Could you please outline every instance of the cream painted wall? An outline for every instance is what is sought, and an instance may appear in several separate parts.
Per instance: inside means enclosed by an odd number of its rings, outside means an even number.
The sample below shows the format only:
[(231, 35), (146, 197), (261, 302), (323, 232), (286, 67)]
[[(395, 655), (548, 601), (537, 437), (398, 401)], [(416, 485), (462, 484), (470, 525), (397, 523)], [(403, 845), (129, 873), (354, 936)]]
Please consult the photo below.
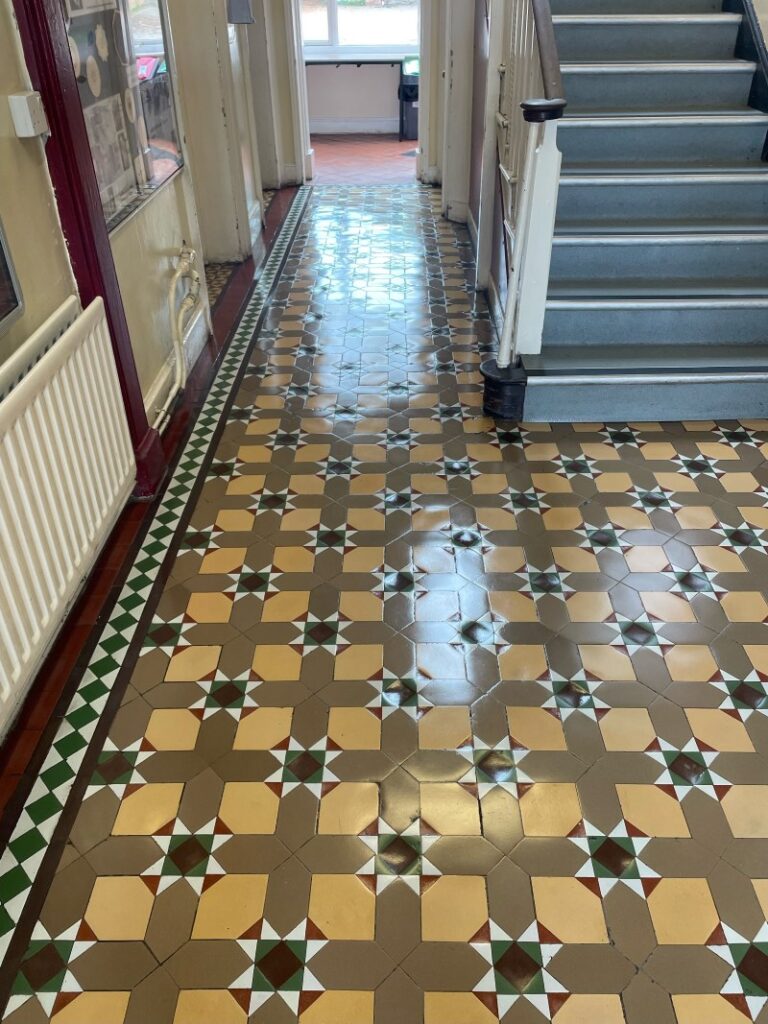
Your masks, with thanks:
[(6, 98), (9, 94), (28, 90), (30, 86), (10, 0), (0, 0), (0, 214), (23, 294), (25, 309), (21, 318), (15, 321), (11, 328), (0, 335), (0, 362), (18, 348), (35, 329), (69, 296), (77, 292), (59, 219), (42, 143), (39, 139), (19, 139), (15, 136)]
[(399, 127), (399, 105), (397, 94), (400, 77), (400, 63), (389, 65), (308, 65), (306, 70), (310, 125), (311, 132), (319, 134), (353, 132), (390, 133), (397, 132)]

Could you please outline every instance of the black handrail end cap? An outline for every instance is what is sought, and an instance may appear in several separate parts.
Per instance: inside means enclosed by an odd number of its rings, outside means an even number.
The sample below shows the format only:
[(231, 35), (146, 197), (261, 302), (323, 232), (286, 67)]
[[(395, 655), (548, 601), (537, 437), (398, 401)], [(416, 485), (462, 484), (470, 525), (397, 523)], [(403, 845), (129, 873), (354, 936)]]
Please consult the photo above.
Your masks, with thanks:
[(524, 119), (530, 123), (542, 123), (551, 120), (556, 120), (563, 117), (567, 104), (566, 99), (557, 98), (553, 99), (534, 99), (526, 100), (521, 103)]
[(495, 420), (513, 422), (523, 421), (524, 402), (527, 380), (527, 373), (520, 362), (505, 368), (499, 368), (496, 359), (488, 359), (481, 364), (480, 371), (484, 381), (483, 412)]

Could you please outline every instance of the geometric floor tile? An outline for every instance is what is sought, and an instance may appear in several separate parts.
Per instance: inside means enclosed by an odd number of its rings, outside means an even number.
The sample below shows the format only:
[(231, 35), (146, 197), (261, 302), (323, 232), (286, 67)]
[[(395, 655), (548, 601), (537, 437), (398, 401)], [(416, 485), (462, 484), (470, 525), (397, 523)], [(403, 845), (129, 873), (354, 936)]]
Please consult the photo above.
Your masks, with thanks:
[(472, 244), (467, 227), (444, 220), (438, 188), (351, 184), (301, 190), (220, 362), (220, 369), (113, 607), (83, 651), (83, 672), (58, 710), (49, 744), (2, 825), (8, 841), (0, 854), (0, 1017), (11, 1024), (219, 1024), (592, 1024), (764, 1024), (768, 1009), (768, 564), (768, 421), (497, 424), (483, 414), (480, 363), (497, 351), (492, 311), (476, 288)]

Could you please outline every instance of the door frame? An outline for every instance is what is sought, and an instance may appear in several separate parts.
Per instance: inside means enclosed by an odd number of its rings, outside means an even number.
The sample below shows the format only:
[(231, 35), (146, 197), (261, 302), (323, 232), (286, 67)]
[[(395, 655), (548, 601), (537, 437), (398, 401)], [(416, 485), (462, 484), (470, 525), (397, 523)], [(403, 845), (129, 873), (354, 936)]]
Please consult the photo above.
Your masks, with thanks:
[(69, 45), (61, 0), (13, 0), (27, 68), (34, 88), (42, 97), (50, 129), (45, 151), (62, 227), (82, 305), (86, 307), (97, 297), (103, 298), (130, 436), (136, 458), (137, 478), (135, 497), (148, 498), (156, 494), (168, 470), (168, 464), (158, 431), (149, 426), (100, 195)]

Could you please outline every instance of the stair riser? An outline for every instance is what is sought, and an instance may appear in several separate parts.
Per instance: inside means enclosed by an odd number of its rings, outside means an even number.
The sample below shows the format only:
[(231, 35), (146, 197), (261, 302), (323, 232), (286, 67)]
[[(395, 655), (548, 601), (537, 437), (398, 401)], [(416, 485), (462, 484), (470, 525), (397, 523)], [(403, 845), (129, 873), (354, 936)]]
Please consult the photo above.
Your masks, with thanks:
[(670, 23), (626, 24), (555, 23), (555, 33), (561, 62), (602, 61), (728, 60), (734, 57), (738, 23), (688, 23), (683, 21)]
[(664, 111), (713, 110), (733, 110), (746, 107), (754, 75), (751, 69), (734, 72), (585, 73), (580, 71), (566, 72), (563, 78), (569, 113), (586, 112), (596, 110), (660, 112)]
[(685, 168), (718, 168), (745, 165), (759, 165), (766, 136), (766, 124), (705, 124), (683, 125), (678, 124), (580, 125), (576, 122), (563, 121), (558, 132), (558, 144), (563, 156), (563, 166), (566, 171), (582, 168), (636, 167)]
[(602, 422), (702, 420), (762, 419), (768, 414), (768, 386), (765, 382), (753, 383), (706, 383), (583, 385), (556, 386), (544, 384), (532, 386), (529, 381), (525, 396), (524, 417), (527, 422)]
[(583, 15), (587, 14), (606, 15), (637, 14), (704, 14), (721, 13), (723, 8), (722, 0), (551, 0), (551, 10), (553, 15)]
[(768, 227), (768, 175), (764, 182), (739, 184), (738, 180), (720, 184), (703, 183), (672, 185), (605, 184), (568, 185), (561, 181), (557, 213), (557, 229), (620, 230), (621, 223), (632, 224), (632, 230), (642, 229), (643, 222), (689, 228), (720, 223), (757, 229)]
[(706, 307), (677, 309), (668, 307), (657, 309), (565, 309), (548, 308), (544, 328), (544, 351), (547, 345), (571, 346), (682, 345), (768, 344), (768, 308), (749, 308), (715, 309)]
[(677, 290), (714, 288), (720, 293), (727, 288), (755, 289), (768, 287), (768, 240), (755, 242), (653, 242), (626, 244), (611, 242), (596, 244), (556, 243), (553, 248), (550, 281), (551, 294), (564, 294), (570, 285), (587, 286), (591, 295), (606, 294), (606, 289), (621, 289), (623, 295), (671, 294)]

